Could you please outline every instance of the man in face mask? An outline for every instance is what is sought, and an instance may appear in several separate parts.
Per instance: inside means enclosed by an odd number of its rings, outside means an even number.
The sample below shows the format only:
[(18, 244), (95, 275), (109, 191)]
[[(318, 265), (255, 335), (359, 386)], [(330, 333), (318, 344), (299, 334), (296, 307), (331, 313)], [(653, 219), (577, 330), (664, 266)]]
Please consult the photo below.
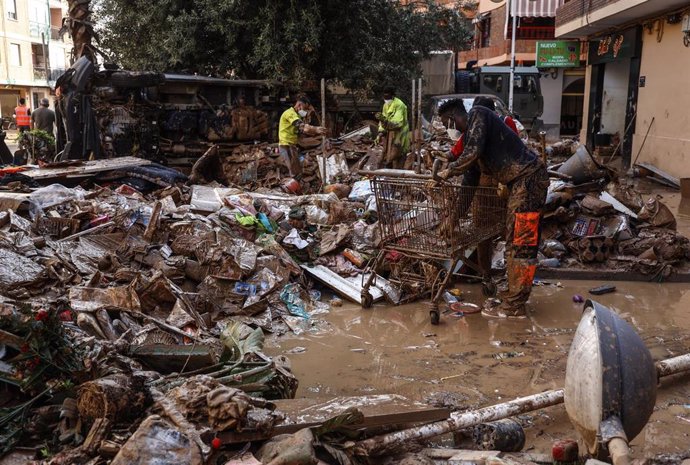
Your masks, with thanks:
[(318, 136), (327, 134), (326, 128), (319, 126), (313, 126), (306, 123), (305, 120), (312, 108), (309, 98), (301, 94), (297, 99), (295, 104), (284, 112), (281, 116), (279, 124), (279, 149), (281, 158), (287, 167), (291, 177), (298, 178), (302, 172), (302, 167), (299, 157), (298, 143), (300, 135)]
[(528, 148), (514, 132), (489, 108), (475, 105), (468, 114), (461, 100), (451, 100), (440, 106), (439, 113), (446, 128), (454, 125), (464, 133), (464, 149), (456, 160), (450, 163), (449, 169), (442, 173), (441, 177), (463, 174), (462, 186), (477, 187), (482, 176), (491, 177), (508, 188), (506, 228), (506, 255), (508, 287), (499, 306), (486, 306), (482, 312), (486, 317), (519, 319), (526, 317), (526, 307), (536, 269), (540, 227), (540, 217), (545, 202), (549, 180), (546, 167), (540, 157)]
[(383, 93), (384, 103), (381, 113), (376, 113), (376, 118), (380, 121), (378, 141), (383, 144), (384, 150), (384, 159), (385, 167), (390, 168), (397, 168), (401, 167), (405, 156), (409, 150), (410, 146), (410, 135), (407, 110), (407, 106), (399, 98), (395, 97), (395, 90), (392, 88), (387, 88)]

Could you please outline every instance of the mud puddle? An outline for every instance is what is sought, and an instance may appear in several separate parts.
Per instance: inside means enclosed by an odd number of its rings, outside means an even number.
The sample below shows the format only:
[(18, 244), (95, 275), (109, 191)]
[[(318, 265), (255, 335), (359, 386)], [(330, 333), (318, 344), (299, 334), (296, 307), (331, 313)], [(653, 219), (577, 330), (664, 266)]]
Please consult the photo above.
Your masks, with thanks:
[[(431, 326), (425, 303), (396, 307), (380, 305), (369, 311), (350, 305), (332, 309), (317, 332), (274, 339), (268, 349), (269, 354), (289, 354), (295, 374), (301, 382), (297, 397), (324, 399), (340, 396), (355, 396), (379, 394), (400, 394), (414, 400), (461, 409), (488, 405), (517, 397), (563, 386), (567, 353), (583, 307), (571, 301), (574, 293), (588, 297), (587, 290), (602, 283), (579, 281), (537, 287), (533, 291), (531, 319), (521, 322), (490, 321), (478, 314), (459, 317), (444, 313), (440, 326)], [(617, 292), (598, 297), (598, 301), (613, 308), (637, 328), (656, 359), (662, 359), (690, 351), (690, 287), (685, 284), (616, 283)], [(633, 443), (636, 457), (685, 451), (688, 447), (690, 427), (690, 376), (664, 381), (658, 395), (657, 408), (646, 428)], [(520, 417), (528, 437), (527, 448), (548, 454), (553, 440), (576, 437), (563, 407), (557, 406)], [(483, 300), (479, 286), (458, 285), (466, 302), (480, 304)]]

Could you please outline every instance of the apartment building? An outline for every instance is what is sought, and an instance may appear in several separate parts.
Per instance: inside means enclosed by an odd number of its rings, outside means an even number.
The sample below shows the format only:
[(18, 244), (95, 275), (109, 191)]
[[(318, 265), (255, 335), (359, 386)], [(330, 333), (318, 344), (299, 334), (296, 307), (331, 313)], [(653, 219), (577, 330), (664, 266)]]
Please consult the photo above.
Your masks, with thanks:
[(579, 49), (580, 43), (566, 44), (555, 41), (556, 17), (557, 8), (563, 4), (565, 0), (480, 0), (476, 17), (473, 21), (475, 26), (475, 38), (472, 49), (459, 54), (459, 69), (471, 66), (506, 66), (510, 64), (511, 58), (512, 20), (511, 11), (515, 11), (516, 23), (516, 64), (520, 66), (537, 66), (541, 73), (541, 86), (544, 99), (544, 112), (542, 116), (546, 130), (551, 138), (579, 133), (582, 123), (582, 108), (584, 96), (584, 86), (585, 68), (579, 64), (581, 58), (578, 52), (574, 59), (555, 63), (536, 60), (538, 44), (547, 44), (559, 48), (568, 47)]
[(41, 98), (50, 96), (56, 80), (69, 66), (72, 43), (67, 35), (60, 37), (59, 31), (67, 9), (67, 2), (59, 0), (0, 0), (0, 117), (11, 117), (20, 97), (24, 97), (31, 108), (36, 108)]
[(690, 117), (687, 110), (690, 105), (690, 93), (687, 88), (690, 77), (690, 2), (679, 0), (570, 0), (557, 10), (556, 36), (562, 38), (577, 38), (589, 41), (586, 74), (586, 93), (582, 109), (586, 116), (580, 137), (591, 147), (613, 135), (622, 138), (622, 154), (624, 162), (629, 165), (637, 161), (650, 163), (677, 177), (690, 177)]

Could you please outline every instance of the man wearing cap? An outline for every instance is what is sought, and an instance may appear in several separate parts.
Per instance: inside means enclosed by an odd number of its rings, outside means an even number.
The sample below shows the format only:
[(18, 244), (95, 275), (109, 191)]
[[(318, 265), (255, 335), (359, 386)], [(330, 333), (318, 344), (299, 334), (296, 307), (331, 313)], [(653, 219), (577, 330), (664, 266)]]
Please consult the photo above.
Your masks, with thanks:
[(49, 101), (46, 97), (40, 100), (40, 107), (31, 114), (31, 121), (33, 129), (39, 129), (44, 131), (51, 135), (54, 135), (55, 113), (49, 108)]
[(304, 118), (306, 118), (312, 108), (310, 101), (307, 96), (302, 95), (298, 97), (294, 105), (285, 111), (281, 116), (279, 124), (279, 148), (280, 156), (287, 168), (291, 177), (299, 177), (302, 172), (302, 166), (299, 157), (298, 144), (300, 135), (317, 136), (326, 134), (326, 128), (319, 126), (313, 126), (306, 123)]

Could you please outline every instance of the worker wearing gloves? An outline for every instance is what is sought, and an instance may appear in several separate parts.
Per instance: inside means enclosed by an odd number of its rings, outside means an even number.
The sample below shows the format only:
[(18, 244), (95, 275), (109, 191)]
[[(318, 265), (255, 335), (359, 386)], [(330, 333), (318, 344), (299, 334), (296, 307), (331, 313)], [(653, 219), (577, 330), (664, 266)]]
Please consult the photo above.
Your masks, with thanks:
[(405, 156), (409, 150), (410, 144), (410, 136), (407, 107), (399, 98), (395, 97), (395, 90), (392, 88), (387, 88), (384, 92), (384, 104), (381, 113), (377, 113), (376, 117), (379, 122), (379, 135), (376, 141), (383, 144), (384, 150), (383, 156), (384, 162), (386, 168), (397, 168), (401, 167)]
[(508, 188), (506, 228), (506, 255), (508, 287), (499, 305), (486, 305), (482, 312), (486, 317), (520, 319), (526, 317), (526, 304), (530, 296), (532, 283), (536, 270), (540, 228), (540, 216), (545, 202), (549, 180), (545, 165), (491, 109), (477, 105), (468, 114), (462, 101), (454, 99), (444, 103), (438, 110), (445, 127), (451, 127), (453, 122), (464, 134), (464, 149), (457, 159), (449, 164), (448, 169), (441, 173), (442, 178), (463, 174), (462, 186), (478, 187), (482, 175), (491, 176)]
[(285, 111), (281, 116), (279, 123), (279, 150), (280, 156), (288, 169), (291, 177), (300, 178), (302, 171), (302, 167), (299, 157), (298, 141), (300, 135), (317, 136), (326, 134), (326, 128), (319, 126), (314, 126), (307, 124), (304, 120), (312, 109), (311, 104), (307, 96), (299, 96), (294, 105)]

